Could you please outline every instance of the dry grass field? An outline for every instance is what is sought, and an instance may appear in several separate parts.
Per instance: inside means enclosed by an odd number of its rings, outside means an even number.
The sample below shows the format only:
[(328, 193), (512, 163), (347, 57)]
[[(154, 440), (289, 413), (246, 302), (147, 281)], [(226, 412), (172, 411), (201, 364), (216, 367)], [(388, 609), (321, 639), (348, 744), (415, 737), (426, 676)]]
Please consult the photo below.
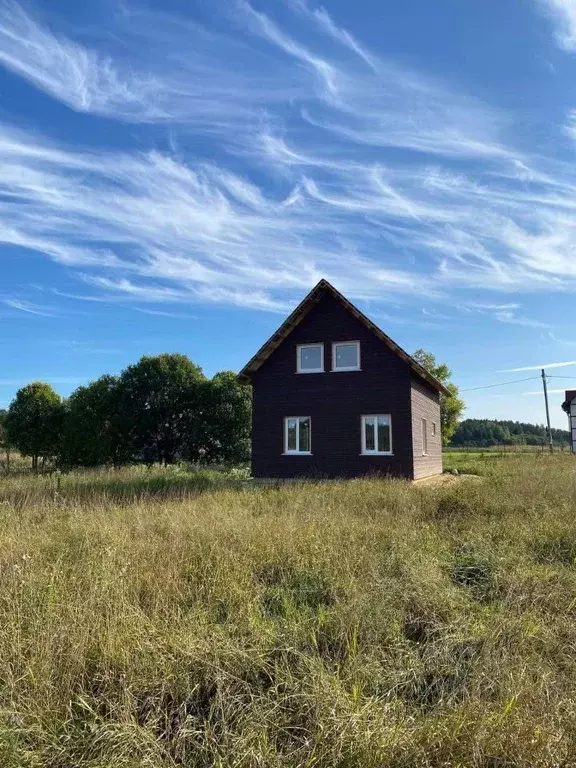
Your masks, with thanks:
[(446, 464), (484, 476), (482, 482), (419, 485), (379, 479), (255, 489), (233, 474), (137, 469), (40, 478), (23, 475), (0, 479), (0, 767), (5, 768), (246, 768), (256, 766), (318, 768), (460, 766), (574, 766), (576, 757), (576, 456), (538, 454), (487, 458), (460, 454), (447, 456)]

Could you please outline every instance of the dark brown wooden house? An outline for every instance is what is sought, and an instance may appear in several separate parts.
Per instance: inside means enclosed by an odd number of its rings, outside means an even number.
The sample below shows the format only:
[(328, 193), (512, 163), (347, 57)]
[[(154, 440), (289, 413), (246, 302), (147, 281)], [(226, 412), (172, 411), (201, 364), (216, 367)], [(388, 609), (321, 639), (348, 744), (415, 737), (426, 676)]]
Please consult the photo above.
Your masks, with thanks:
[(322, 279), (243, 369), (239, 377), (251, 382), (253, 390), (252, 473), (255, 478), (350, 477), (375, 473), (415, 479), (442, 473), (442, 461), (439, 394), (449, 395), (448, 390), (393, 341), (328, 282)]
[(568, 415), (569, 423), (569, 427), (571, 438), (572, 449), (573, 453), (576, 453), (576, 390), (567, 390), (565, 396), (565, 400), (562, 407)]

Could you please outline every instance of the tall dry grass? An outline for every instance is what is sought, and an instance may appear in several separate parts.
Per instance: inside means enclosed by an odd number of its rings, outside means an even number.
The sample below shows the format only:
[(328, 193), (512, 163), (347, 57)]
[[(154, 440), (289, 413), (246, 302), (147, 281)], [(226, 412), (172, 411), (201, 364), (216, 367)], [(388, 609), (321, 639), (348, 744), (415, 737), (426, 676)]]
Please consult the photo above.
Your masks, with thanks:
[(17, 478), (0, 481), (0, 764), (1, 768), (271, 767), (568, 766), (576, 764), (576, 458), (527, 455), (489, 462), (459, 456), (458, 462), (485, 475), (480, 483), (463, 479), (440, 487), (376, 480), (253, 489), (233, 478), (155, 472), (97, 473), (61, 478)]

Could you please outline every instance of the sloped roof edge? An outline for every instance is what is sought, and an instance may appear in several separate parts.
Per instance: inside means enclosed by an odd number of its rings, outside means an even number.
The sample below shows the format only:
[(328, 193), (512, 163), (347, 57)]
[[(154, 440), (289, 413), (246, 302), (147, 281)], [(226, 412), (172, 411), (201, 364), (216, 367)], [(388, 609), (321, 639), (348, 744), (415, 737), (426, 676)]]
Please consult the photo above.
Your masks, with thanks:
[(563, 410), (569, 413), (571, 404), (576, 398), (576, 390), (567, 390), (565, 394), (565, 401), (562, 405)]
[(307, 295), (276, 331), (264, 344), (238, 374), (239, 379), (248, 380), (256, 372), (272, 353), (289, 335), (292, 331), (304, 318), (321, 297), (324, 290), (341, 302), (347, 310), (369, 329), (396, 354), (408, 364), (412, 370), (439, 392), (447, 396), (451, 396), (450, 391), (413, 358), (398, 345), (374, 323), (347, 299), (333, 286), (323, 278)]

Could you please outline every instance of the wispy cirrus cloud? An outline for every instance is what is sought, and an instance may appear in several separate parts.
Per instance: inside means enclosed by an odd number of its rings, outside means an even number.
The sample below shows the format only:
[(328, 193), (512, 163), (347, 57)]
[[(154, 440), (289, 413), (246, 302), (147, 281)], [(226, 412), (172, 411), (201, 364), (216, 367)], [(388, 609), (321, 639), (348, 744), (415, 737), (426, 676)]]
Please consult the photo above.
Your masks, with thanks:
[[(215, 33), (184, 19), (125, 5), (112, 17), (110, 34), (93, 39), (90, 44), (75, 40), (48, 27), (37, 14), (30, 13), (16, 0), (0, 0), (0, 64), (41, 90), (79, 112), (91, 113), (130, 122), (191, 125), (210, 134), (219, 134), (236, 124), (248, 129), (247, 121), (258, 120), (258, 111), (303, 93), (301, 77), (282, 77), (283, 82), (268, 76), (264, 56), (242, 44), (233, 33)], [(223, 62), (222, 52), (226, 53), (226, 69)], [(113, 45), (116, 39), (121, 39), (121, 46)]]
[[(533, 291), (567, 291), (576, 287), (576, 171), (556, 158), (528, 157), (508, 144), (509, 117), (454, 88), (377, 56), (323, 10), (295, 0), (282, 25), (273, 17), (274, 3), (263, 12), (240, 0), (234, 13), (219, 14), (215, 30), (159, 13), (126, 8), (114, 18), (108, 35), (85, 42), (61, 34), (15, 4), (0, 0), (0, 64), (73, 109), (122, 121), (169, 124), (179, 135), (169, 150), (144, 152), (77, 149), (7, 125), (0, 126), (0, 243), (39, 252), (71, 270), (88, 287), (68, 295), (93, 301), (163, 304), (219, 303), (282, 312), (317, 279), (325, 276), (356, 299), (380, 301), (392, 295), (409, 302), (427, 294), (432, 302), (443, 300), (453, 291), (514, 294)], [(543, 319), (527, 317), (513, 302), (488, 300), (478, 310), (507, 325), (547, 328)], [(195, 138), (208, 133), (212, 142), (206, 150)], [(124, 44), (112, 49), (112, 33)]]
[(514, 368), (498, 371), (499, 373), (520, 372), (547, 369), (561, 368), (576, 365), (576, 361), (569, 361), (565, 362), (556, 362), (544, 364), (533, 365)]
[[(534, 396), (538, 395), (538, 396), (542, 397), (544, 391), (540, 390), (536, 390), (534, 391), (530, 391), (519, 393), (522, 396)], [(567, 388), (548, 388), (548, 394), (564, 394)]]
[(58, 313), (55, 308), (49, 307), (18, 299), (13, 299), (8, 298), (4, 299), (1, 299), (2, 303), (12, 309), (32, 315), (44, 317), (57, 317)]
[(466, 310), (476, 311), (502, 323), (542, 329), (551, 328), (550, 324), (541, 321), (535, 318), (528, 317), (518, 314), (521, 305), (517, 303), (494, 304), (488, 303), (471, 302), (462, 308)]
[(9, 69), (27, 80), (37, 87), (79, 111), (102, 113), (119, 113), (127, 117), (131, 115), (147, 119), (159, 118), (163, 112), (153, 103), (161, 92), (161, 83), (152, 76), (133, 74), (124, 76), (118, 72), (110, 58), (99, 54), (62, 36), (58, 37), (26, 12), (19, 3), (5, 0), (0, 5), (0, 62)]

